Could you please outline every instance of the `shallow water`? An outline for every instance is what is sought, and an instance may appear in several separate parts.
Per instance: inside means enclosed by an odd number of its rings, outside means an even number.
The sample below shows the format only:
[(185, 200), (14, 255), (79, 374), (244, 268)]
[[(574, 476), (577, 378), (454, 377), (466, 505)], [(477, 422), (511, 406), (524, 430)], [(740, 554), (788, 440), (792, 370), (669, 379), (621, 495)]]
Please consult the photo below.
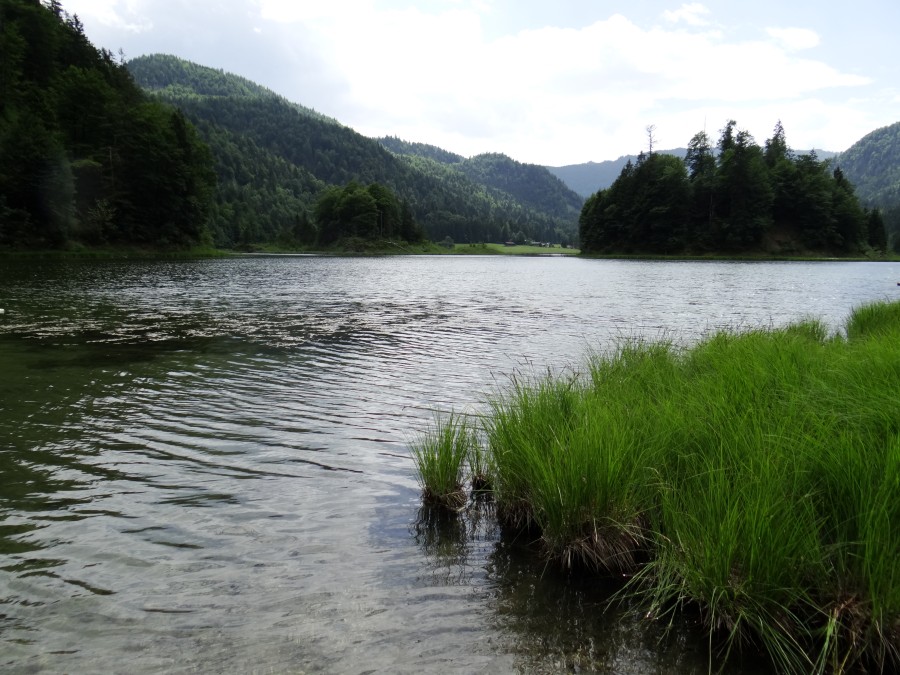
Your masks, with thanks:
[[(485, 396), (514, 375), (577, 367), (584, 355), (634, 335), (689, 343), (713, 328), (780, 325), (811, 314), (837, 330), (852, 306), (868, 300), (899, 297), (900, 265), (889, 263), (726, 263), (593, 261), (563, 258), (337, 258), (284, 256), (177, 262), (9, 262), (0, 269), (0, 471), (0, 669), (9, 672), (526, 672), (707, 673), (706, 645), (688, 617), (663, 639), (661, 628), (626, 611), (605, 607), (611, 588), (598, 580), (565, 578), (542, 563), (522, 540), (509, 540), (480, 509), (448, 522), (421, 511), (407, 444), (436, 411), (481, 409)], [(765, 671), (750, 655), (730, 672)]]

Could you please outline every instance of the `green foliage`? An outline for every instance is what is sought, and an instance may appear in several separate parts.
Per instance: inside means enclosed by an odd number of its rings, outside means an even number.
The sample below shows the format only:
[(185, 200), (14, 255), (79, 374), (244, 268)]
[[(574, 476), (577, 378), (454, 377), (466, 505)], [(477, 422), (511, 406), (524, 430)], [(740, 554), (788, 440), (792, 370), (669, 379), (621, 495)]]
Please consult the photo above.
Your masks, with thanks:
[(418, 479), (423, 491), (423, 499), (426, 504), (432, 504), (455, 510), (464, 506), (466, 502), (466, 494), (463, 487), (464, 471), (472, 448), (475, 444), (474, 432), (464, 416), (452, 414), (445, 420), (438, 419), (411, 447), (414, 462), (416, 466)]
[(716, 196), (716, 223), (713, 245), (720, 250), (733, 251), (753, 250), (760, 245), (763, 235), (771, 224), (773, 195), (763, 153), (750, 134), (742, 129), (732, 139), (731, 134), (734, 121), (729, 121), (720, 140), (715, 192)]
[[(891, 248), (895, 251), (900, 251), (900, 122), (875, 130), (858, 141), (837, 157), (836, 164), (856, 187), (856, 193), (864, 205), (878, 209), (883, 217), (886, 242), (881, 246), (881, 234), (876, 230), (869, 233), (870, 244), (877, 249)], [(877, 226), (870, 220), (870, 227)]]
[(869, 246), (875, 250), (883, 252), (887, 250), (888, 239), (885, 221), (880, 210), (876, 208), (867, 212), (866, 216), (866, 228)]
[(325, 189), (317, 201), (314, 212), (319, 235), (318, 242), (323, 245), (329, 245), (341, 240), (353, 238), (372, 241), (400, 239), (410, 243), (421, 241), (423, 237), (421, 232), (414, 222), (406, 222), (412, 216), (408, 208), (404, 208), (391, 190), (377, 183), (373, 183), (366, 187), (352, 181), (343, 187), (333, 186)]
[(687, 171), (683, 162), (674, 156), (658, 154), (641, 155), (636, 164), (627, 163), (618, 180), (608, 189), (600, 192), (588, 200), (580, 220), (582, 250), (589, 252), (595, 251), (648, 252), (662, 253), (677, 252), (685, 235), (681, 230), (686, 224), (686, 215), (689, 208), (689, 183)]
[[(137, 58), (127, 64), (137, 81), (165, 101), (178, 105), (196, 125), (214, 153), (219, 184), (211, 221), (215, 240), (222, 245), (255, 244), (282, 239), (286, 222), (293, 222), (312, 212), (325, 186), (345, 186), (354, 181), (365, 186), (376, 182), (395, 193), (400, 204), (401, 238), (411, 241), (420, 235), (415, 223), (420, 223), (427, 236), (436, 241), (448, 236), (460, 242), (504, 241), (504, 231), (523, 231), (529, 238), (547, 241), (573, 240), (576, 235), (575, 220), (582, 201), (542, 167), (529, 167), (505, 158), (486, 166), (431, 146), (392, 139), (373, 140), (311, 110), (295, 104), (247, 80), (170, 56), (156, 55)], [(473, 162), (468, 174), (463, 166)]]
[(675, 166), (678, 160), (666, 154), (640, 155), (636, 163), (628, 162), (613, 185), (587, 199), (578, 223), (583, 250), (590, 253), (677, 253), (783, 251), (795, 253), (801, 251), (853, 254), (872, 248), (885, 250), (876, 224), (858, 202), (852, 186), (839, 169), (832, 171), (829, 162), (820, 161), (814, 152), (796, 156), (790, 151), (780, 121), (762, 149), (748, 132), (737, 129), (736, 122), (730, 119), (722, 130), (715, 151), (706, 132), (697, 133), (688, 144), (681, 172)]
[(430, 159), (445, 164), (459, 164), (465, 161), (464, 157), (432, 145), (410, 142), (402, 140), (396, 137), (389, 136), (377, 139), (382, 145), (396, 155), (403, 155), (418, 156)]
[(728, 651), (746, 642), (763, 646), (780, 672), (892, 671), (899, 667), (897, 626), (900, 621), (900, 502), (895, 498), (900, 479), (900, 303), (878, 302), (855, 309), (841, 335), (830, 336), (822, 323), (810, 319), (780, 329), (717, 333), (684, 350), (665, 343), (626, 342), (610, 355), (592, 357), (585, 375), (567, 374), (528, 381), (514, 380), (509, 390), (493, 398), (485, 422), (482, 464), (486, 462), (498, 517), (510, 527), (532, 527), (549, 557), (566, 565), (633, 574), (627, 588), (648, 616), (663, 618), (684, 607), (700, 608), (712, 646)]
[(885, 207), (900, 204), (900, 121), (869, 133), (836, 158), (836, 164), (856, 186), (859, 197), (867, 204)]
[(203, 237), (214, 182), (208, 150), (179, 111), (147, 99), (109, 52), (95, 49), (87, 40), (78, 19), (63, 11), (59, 3), (44, 4), (23, 0), (0, 0), (0, 211), (0, 246), (54, 248), (72, 244), (139, 244), (181, 246), (199, 243)]

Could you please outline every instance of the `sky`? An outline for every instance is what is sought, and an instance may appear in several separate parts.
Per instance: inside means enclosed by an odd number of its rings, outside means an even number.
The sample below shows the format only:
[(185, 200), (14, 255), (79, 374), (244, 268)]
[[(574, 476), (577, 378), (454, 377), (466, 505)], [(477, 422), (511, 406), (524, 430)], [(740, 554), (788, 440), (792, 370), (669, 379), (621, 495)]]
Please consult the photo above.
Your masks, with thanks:
[(685, 3), (654, 0), (298, 0), (63, 0), (63, 9), (79, 17), (92, 44), (132, 57), (161, 52), (248, 78), (371, 137), (388, 136), (434, 145), (467, 157), (486, 152), (501, 152), (521, 162), (553, 166), (608, 160), (648, 150), (650, 126), (655, 150), (684, 147), (696, 133), (705, 130), (715, 142), (729, 118), (763, 145), (780, 119), (791, 148), (842, 151), (875, 129), (900, 121), (900, 3), (896, 0), (815, 1), (799, 0), (711, 0)]

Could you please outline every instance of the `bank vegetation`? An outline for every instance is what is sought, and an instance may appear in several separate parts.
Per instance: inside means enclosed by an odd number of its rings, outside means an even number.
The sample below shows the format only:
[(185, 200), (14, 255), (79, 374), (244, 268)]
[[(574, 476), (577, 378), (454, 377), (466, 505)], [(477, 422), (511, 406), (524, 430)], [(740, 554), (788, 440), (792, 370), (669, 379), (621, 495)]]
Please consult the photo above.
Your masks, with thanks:
[[(496, 515), (505, 527), (531, 532), (550, 562), (569, 570), (627, 578), (622, 594), (633, 598), (644, 615), (664, 622), (685, 611), (701, 616), (710, 635), (711, 659), (724, 660), (733, 649), (761, 649), (782, 673), (893, 671), (900, 665), (900, 375), (900, 303), (878, 302), (854, 309), (842, 330), (832, 335), (820, 321), (804, 320), (782, 328), (716, 332), (688, 349), (663, 341), (626, 340), (610, 354), (592, 356), (583, 373), (513, 380), (508, 389), (491, 397), (488, 413), (476, 424), (458, 415), (439, 424), (421, 443), (452, 439), (432, 446), (435, 459), (442, 447), (452, 447), (457, 469), (442, 467), (454, 491), (460, 488), (476, 457), (481, 489), (489, 485)], [(428, 486), (428, 468), (418, 461), (426, 497), (438, 504), (442, 497)], [(458, 508), (459, 496), (445, 502)]]

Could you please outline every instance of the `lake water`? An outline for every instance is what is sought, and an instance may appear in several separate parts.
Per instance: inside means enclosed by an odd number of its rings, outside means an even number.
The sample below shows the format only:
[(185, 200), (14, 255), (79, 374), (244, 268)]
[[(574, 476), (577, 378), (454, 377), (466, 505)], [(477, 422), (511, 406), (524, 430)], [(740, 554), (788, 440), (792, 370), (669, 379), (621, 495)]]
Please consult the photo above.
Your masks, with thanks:
[[(172, 262), (0, 261), (0, 473), (0, 670), (7, 672), (329, 672), (340, 673), (493, 672), (705, 673), (708, 665), (703, 637), (687, 619), (664, 640), (659, 627), (623, 609), (606, 609), (609, 586), (594, 579), (566, 579), (535, 556), (524, 541), (509, 540), (480, 509), (445, 523), (421, 512), (408, 444), (437, 411), (476, 411), (511, 376), (577, 367), (587, 352), (607, 349), (618, 339), (639, 336), (689, 342), (716, 328), (778, 325), (813, 315), (837, 330), (852, 307), (865, 301), (900, 297), (900, 265), (893, 263), (759, 263), (602, 261), (561, 258), (451, 257), (344, 258), (284, 256)], [(729, 672), (765, 669), (749, 659)]]

